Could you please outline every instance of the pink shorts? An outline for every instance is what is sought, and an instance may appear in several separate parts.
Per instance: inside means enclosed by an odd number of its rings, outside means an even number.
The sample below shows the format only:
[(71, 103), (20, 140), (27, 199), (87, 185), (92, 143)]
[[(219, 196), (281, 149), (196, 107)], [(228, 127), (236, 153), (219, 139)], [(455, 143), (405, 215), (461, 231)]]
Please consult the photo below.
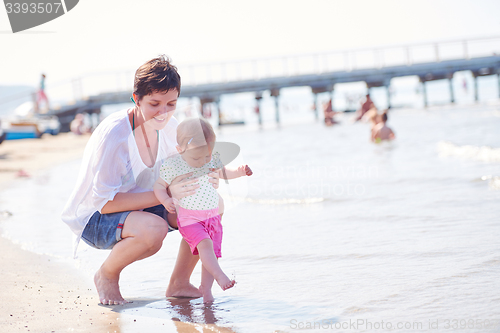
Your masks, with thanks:
[(179, 231), (188, 244), (193, 255), (198, 255), (197, 245), (204, 239), (211, 239), (213, 243), (214, 251), (217, 258), (221, 258), (221, 247), (223, 232), (220, 215), (211, 216), (201, 221), (199, 220), (195, 222), (184, 219), (181, 210), (178, 213), (178, 223)]

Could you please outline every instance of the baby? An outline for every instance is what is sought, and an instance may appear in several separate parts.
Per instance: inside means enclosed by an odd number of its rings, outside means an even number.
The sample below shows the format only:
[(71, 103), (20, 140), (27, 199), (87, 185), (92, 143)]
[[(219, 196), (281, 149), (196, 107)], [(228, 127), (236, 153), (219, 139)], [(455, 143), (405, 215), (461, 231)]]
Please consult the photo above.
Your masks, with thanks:
[[(208, 180), (208, 174), (213, 169), (217, 169), (220, 178), (229, 179), (253, 175), (251, 170), (246, 164), (234, 169), (227, 168), (222, 164), (219, 152), (213, 152), (216, 136), (212, 127), (205, 119), (197, 118), (192, 118), (184, 121), (177, 126), (177, 149), (179, 154), (165, 160), (160, 169), (160, 177), (154, 185), (154, 192), (158, 199), (171, 214), (177, 210), (179, 231), (190, 247), (193, 255), (199, 254), (202, 265), (202, 275), (200, 289), (203, 295), (204, 302), (212, 302), (213, 298), (211, 290), (214, 278), (223, 290), (233, 287), (236, 282), (227, 277), (219, 266), (217, 259), (221, 257), (222, 228), (221, 221), (221, 212), (219, 212), (219, 196), (216, 190)], [(170, 198), (165, 190), (174, 178), (192, 171), (194, 177), (199, 178), (199, 187), (196, 194), (182, 198), (178, 201), (174, 198)]]

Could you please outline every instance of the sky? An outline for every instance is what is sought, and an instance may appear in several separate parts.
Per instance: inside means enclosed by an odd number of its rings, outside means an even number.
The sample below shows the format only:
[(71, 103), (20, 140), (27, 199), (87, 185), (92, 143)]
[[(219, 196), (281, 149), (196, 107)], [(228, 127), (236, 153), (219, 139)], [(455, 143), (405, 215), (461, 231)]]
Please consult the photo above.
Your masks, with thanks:
[(134, 71), (144, 62), (160, 54), (168, 54), (177, 65), (209, 63), (236, 60), (350, 49), (491, 36), (500, 36), (500, 0), (457, 1), (453, 0), (324, 0), (297, 1), (293, 0), (242, 1), (232, 0), (140, 0), (81, 0), (74, 9), (57, 19), (26, 31), (12, 34), (5, 8), (0, 8), (0, 85), (37, 85), (42, 72), (47, 73), (47, 85), (91, 73), (110, 71)]

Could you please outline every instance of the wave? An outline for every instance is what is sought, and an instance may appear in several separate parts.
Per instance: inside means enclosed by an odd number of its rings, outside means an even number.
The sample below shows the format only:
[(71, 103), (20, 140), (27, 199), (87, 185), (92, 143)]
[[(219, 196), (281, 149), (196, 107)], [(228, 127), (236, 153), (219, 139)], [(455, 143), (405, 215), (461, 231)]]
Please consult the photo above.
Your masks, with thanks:
[(466, 159), (475, 160), (486, 162), (500, 163), (500, 148), (495, 148), (487, 146), (477, 146), (469, 145), (459, 146), (449, 142), (442, 142), (437, 143), (437, 148), (440, 155), (445, 157), (452, 156)]
[(323, 202), (328, 199), (322, 197), (312, 198), (305, 198), (301, 199), (293, 198), (271, 199), (261, 199), (241, 197), (230, 197), (229, 200), (233, 201), (246, 202), (269, 205), (278, 205), (301, 204), (313, 204)]
[(482, 176), (481, 179), (483, 181), (489, 181), (489, 185), (491, 189), (496, 190), (500, 190), (500, 176), (495, 176), (489, 175), (487, 176)]

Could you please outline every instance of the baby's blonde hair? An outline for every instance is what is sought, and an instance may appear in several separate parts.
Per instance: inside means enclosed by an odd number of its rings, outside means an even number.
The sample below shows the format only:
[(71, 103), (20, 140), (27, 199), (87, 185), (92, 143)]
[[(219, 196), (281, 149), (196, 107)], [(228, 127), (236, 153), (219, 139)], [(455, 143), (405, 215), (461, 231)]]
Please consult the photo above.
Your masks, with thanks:
[(187, 118), (178, 125), (177, 130), (177, 142), (182, 151), (185, 152), (189, 148), (201, 147), (202, 146), (209, 145), (212, 147), (216, 140), (216, 136), (213, 128), (208, 121), (202, 118)]

